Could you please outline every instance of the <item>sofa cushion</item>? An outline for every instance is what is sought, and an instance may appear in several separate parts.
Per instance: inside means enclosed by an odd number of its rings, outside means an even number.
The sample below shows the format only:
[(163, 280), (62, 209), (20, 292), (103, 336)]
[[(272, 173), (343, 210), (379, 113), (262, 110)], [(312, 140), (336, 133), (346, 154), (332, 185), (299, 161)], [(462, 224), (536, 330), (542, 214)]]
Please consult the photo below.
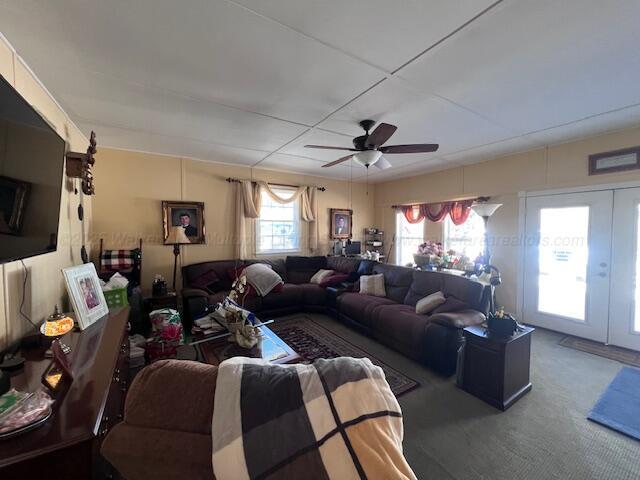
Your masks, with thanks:
[[(247, 295), (244, 300), (243, 308), (252, 312), (257, 313), (262, 309), (262, 297), (255, 295)], [(229, 290), (223, 290), (209, 296), (209, 305), (215, 305), (218, 303), (222, 303), (229, 293)], [(238, 303), (241, 303), (240, 299)]]
[(405, 267), (377, 263), (373, 267), (372, 274), (383, 274), (385, 281), (385, 289), (387, 298), (391, 299), (396, 303), (402, 303), (412, 282), (413, 276), (413, 270)]
[(336, 272), (344, 273), (348, 274), (357, 270), (361, 262), (361, 260), (357, 258), (344, 257), (338, 256), (331, 256), (327, 258), (327, 268), (334, 270)]
[(429, 317), (425, 315), (420, 315), (415, 312), (415, 308), (411, 306), (402, 304), (396, 304), (392, 305), (384, 305), (380, 306), (373, 311), (371, 315), (371, 327), (375, 338), (386, 344), (404, 352), (413, 358), (417, 359), (421, 359), (424, 354), (423, 349), (424, 339), (426, 328), (429, 323)]
[(285, 263), (287, 272), (287, 282), (296, 284), (307, 283), (318, 270), (327, 268), (327, 258), (323, 256), (306, 257), (298, 256), (287, 256)]
[(427, 296), (421, 299), (416, 303), (415, 312), (418, 314), (429, 314), (435, 309), (439, 306), (445, 303), (446, 299), (444, 295), (440, 290)]
[(296, 286), (302, 290), (303, 303), (306, 305), (318, 306), (322, 306), (326, 305), (326, 298), (327, 294), (326, 290), (322, 286), (314, 284), (309, 283), (307, 284), (301, 284)]
[(359, 292), (364, 295), (370, 295), (378, 297), (385, 297), (385, 289), (384, 274), (378, 274), (376, 275), (364, 275), (360, 277), (359, 282)]
[(394, 304), (393, 300), (383, 297), (376, 297), (353, 292), (347, 292), (340, 295), (337, 299), (337, 305), (338, 311), (355, 321), (369, 327), (371, 326), (371, 312), (376, 308), (382, 305), (389, 305)]
[(418, 301), (426, 296), (439, 291), (442, 291), (443, 277), (444, 274), (440, 272), (414, 270), (412, 276), (412, 282), (403, 303), (415, 306)]
[(190, 282), (191, 287), (204, 290), (210, 293), (215, 293), (220, 287), (220, 279), (214, 269), (210, 269), (210, 270), (195, 278)]
[[(262, 299), (262, 306), (264, 310), (274, 310), (302, 305), (304, 304), (304, 289), (302, 285), (289, 283), (285, 283), (280, 292), (272, 292), (264, 297)], [(321, 287), (317, 286), (315, 287), (319, 288)]]
[(230, 289), (232, 281), (227, 274), (228, 269), (244, 265), (244, 262), (239, 260), (223, 260), (219, 261), (203, 262), (182, 267), (182, 274), (183, 282), (185, 287), (190, 287), (193, 280), (198, 277), (211, 270), (212, 270), (216, 273), (220, 280), (219, 289), (224, 290)]
[(334, 270), (326, 269), (320, 269), (312, 276), (309, 283), (318, 284), (322, 283), (325, 279), (330, 277), (331, 276), (335, 274)]
[(336, 286), (340, 284), (349, 280), (351, 274), (335, 274), (325, 279), (321, 284), (320, 282), (320, 286), (324, 288), (332, 286)]
[(489, 286), (478, 281), (471, 280), (461, 276), (450, 274), (443, 274), (443, 284), (441, 289), (446, 297), (451, 295), (464, 302), (471, 308), (487, 314), (489, 300), (490, 290)]
[(448, 313), (460, 311), (469, 309), (469, 306), (464, 302), (458, 299), (454, 296), (451, 295), (446, 298), (445, 302), (440, 305), (433, 310), (432, 314), (444, 313)]

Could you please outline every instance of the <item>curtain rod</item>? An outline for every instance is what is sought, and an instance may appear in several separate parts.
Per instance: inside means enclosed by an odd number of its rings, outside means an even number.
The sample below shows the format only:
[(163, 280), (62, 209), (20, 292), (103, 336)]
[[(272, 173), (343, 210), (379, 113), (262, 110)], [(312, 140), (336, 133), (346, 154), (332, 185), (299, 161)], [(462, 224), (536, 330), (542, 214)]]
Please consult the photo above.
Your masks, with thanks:
[[(288, 187), (297, 188), (300, 186), (298, 185), (294, 185), (278, 183), (272, 183), (272, 185)], [(235, 178), (229, 177), (225, 179), (227, 180), (226, 181), (230, 183), (239, 183), (242, 181), (240, 180)], [(326, 188), (322, 186), (316, 186), (317, 190), (322, 191), (322, 192), (326, 191)], [(256, 183), (255, 181), (251, 183)]]
[[(466, 199), (462, 200), (455, 200), (458, 201), (472, 200), (475, 202), (485, 202), (489, 201), (491, 197), (483, 196), (484, 197), (479, 197)], [(420, 203), (413, 203), (396, 205), (392, 205), (391, 207), (392, 209), (396, 209), (408, 206), (416, 206), (422, 204), (422, 202), (418, 202)], [(450, 201), (446, 201), (429, 203), (426, 205), (440, 205), (438, 204), (453, 202), (453, 200), (448, 200)]]

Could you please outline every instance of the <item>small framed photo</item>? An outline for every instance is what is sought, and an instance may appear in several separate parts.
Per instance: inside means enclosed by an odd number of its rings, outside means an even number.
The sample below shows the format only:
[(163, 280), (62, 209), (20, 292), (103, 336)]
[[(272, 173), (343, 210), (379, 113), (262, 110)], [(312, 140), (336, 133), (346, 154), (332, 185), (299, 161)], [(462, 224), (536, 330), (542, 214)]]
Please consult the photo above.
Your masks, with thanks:
[(26, 182), (3, 176), (0, 176), (0, 233), (15, 235), (20, 235), (22, 227), (25, 207), (31, 184)]
[(76, 320), (80, 328), (83, 330), (104, 316), (108, 314), (109, 310), (93, 263), (88, 263), (78, 266), (66, 268), (62, 270), (65, 280), (67, 290), (76, 316)]
[(331, 238), (336, 239), (349, 239), (352, 235), (352, 210), (342, 209), (330, 209), (331, 227)]
[(204, 203), (200, 202), (168, 201), (162, 201), (163, 227), (163, 239), (165, 245), (182, 244), (205, 244), (204, 206)]

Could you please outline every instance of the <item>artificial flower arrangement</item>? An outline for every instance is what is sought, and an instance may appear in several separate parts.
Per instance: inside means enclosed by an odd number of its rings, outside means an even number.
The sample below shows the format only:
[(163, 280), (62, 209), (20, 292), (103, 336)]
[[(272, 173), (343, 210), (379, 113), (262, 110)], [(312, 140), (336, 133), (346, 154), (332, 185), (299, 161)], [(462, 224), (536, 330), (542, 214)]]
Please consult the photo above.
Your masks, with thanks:
[(418, 253), (414, 254), (414, 262), (419, 266), (440, 266), (443, 262), (444, 249), (443, 248), (442, 243), (429, 240), (418, 246)]

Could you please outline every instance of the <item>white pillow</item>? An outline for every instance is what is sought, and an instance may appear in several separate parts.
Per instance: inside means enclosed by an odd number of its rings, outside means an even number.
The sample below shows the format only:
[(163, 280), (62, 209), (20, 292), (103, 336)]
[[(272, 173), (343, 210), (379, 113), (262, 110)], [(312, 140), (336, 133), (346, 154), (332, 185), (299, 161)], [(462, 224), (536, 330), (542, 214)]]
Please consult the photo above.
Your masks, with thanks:
[(283, 282), (282, 278), (269, 265), (258, 263), (250, 265), (244, 269), (242, 275), (246, 276), (248, 282), (256, 291), (259, 295), (264, 297), (274, 288)]
[(423, 298), (418, 301), (416, 305), (416, 314), (427, 314), (431, 312), (440, 305), (444, 303), (446, 299), (444, 295), (440, 290)]
[(360, 293), (363, 294), (381, 297), (385, 297), (386, 295), (384, 280), (384, 274), (375, 274), (377, 275), (360, 276)]
[(335, 274), (334, 270), (320, 269), (311, 278), (309, 283), (318, 284), (322, 283), (325, 279)]

